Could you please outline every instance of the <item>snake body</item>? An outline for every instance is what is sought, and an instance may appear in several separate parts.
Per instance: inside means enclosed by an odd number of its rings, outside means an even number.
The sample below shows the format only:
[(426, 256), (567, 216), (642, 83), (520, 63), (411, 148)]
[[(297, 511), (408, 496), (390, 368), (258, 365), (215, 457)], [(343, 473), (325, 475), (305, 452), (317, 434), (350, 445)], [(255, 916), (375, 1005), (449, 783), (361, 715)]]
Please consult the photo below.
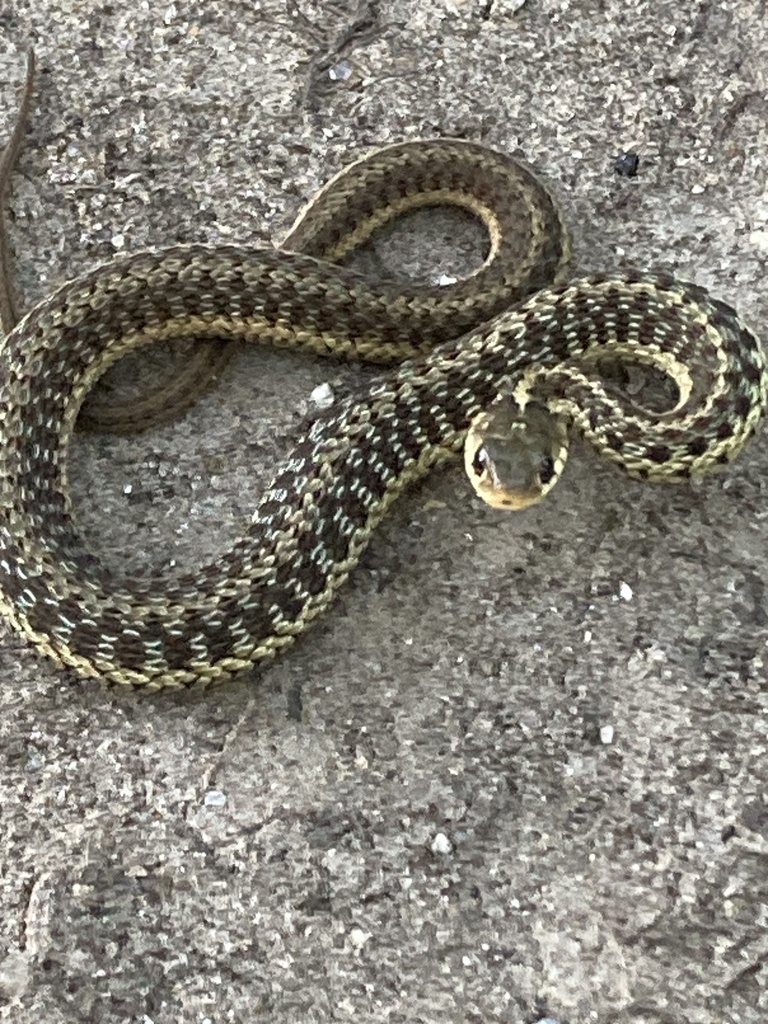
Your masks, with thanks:
[[(728, 306), (710, 298), (702, 288), (665, 277), (637, 275), (562, 281), (569, 250), (560, 210), (548, 188), (523, 163), (468, 142), (437, 140), (382, 148), (333, 179), (299, 219), (289, 237), (296, 253), (241, 245), (181, 245), (122, 257), (62, 285), (7, 334), (0, 349), (0, 606), (12, 626), (58, 663), (115, 684), (147, 691), (222, 681), (284, 650), (324, 611), (359, 559), (375, 527), (403, 489), (461, 451), (469, 425), (503, 393), (516, 388), (570, 421), (601, 452), (634, 475), (651, 479), (683, 480), (731, 458), (754, 431), (766, 402), (766, 370), (760, 343)], [(121, 355), (153, 341), (177, 337), (240, 339), (395, 365), (309, 423), (257, 505), (247, 534), (215, 563), (172, 580), (116, 577), (85, 549), (71, 517), (66, 472), (67, 448), (82, 401), (98, 376)], [(447, 202), (470, 208), (489, 228), (490, 254), (477, 274), (446, 288), (372, 282), (339, 264), (383, 223), (405, 210)], [(673, 412), (652, 416), (626, 408), (596, 382), (590, 368), (600, 350), (660, 365), (680, 384), (681, 398)]]

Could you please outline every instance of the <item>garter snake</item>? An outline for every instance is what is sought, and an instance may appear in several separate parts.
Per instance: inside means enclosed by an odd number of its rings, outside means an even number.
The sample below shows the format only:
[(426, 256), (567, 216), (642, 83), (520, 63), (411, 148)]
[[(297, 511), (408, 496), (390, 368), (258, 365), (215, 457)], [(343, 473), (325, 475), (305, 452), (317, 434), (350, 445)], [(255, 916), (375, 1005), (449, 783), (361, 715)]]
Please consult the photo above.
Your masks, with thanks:
[[(564, 281), (569, 248), (560, 210), (548, 187), (520, 161), (466, 141), (438, 139), (383, 147), (350, 165), (325, 186), (300, 216), (288, 239), (294, 253), (243, 245), (180, 245), (122, 256), (64, 284), (9, 329), (0, 350), (0, 608), (13, 627), (58, 663), (114, 684), (145, 690), (218, 682), (284, 650), (324, 611), (359, 559), (377, 524), (403, 489), (461, 451), (471, 422), (466, 464), (479, 481), (521, 452), (523, 505), (556, 480), (564, 454), (564, 421), (627, 472), (646, 479), (683, 480), (731, 459), (754, 431), (766, 402), (766, 373), (761, 344), (730, 308), (695, 285), (642, 273)], [(217, 562), (173, 579), (125, 578), (110, 572), (85, 549), (70, 515), (66, 468), (68, 445), (83, 398), (99, 376), (121, 355), (155, 340), (176, 338), (239, 339), (394, 365), (310, 421), (256, 506), (251, 527)], [(445, 288), (369, 281), (339, 263), (375, 230), (403, 211), (440, 203), (469, 208), (487, 226), (491, 251), (478, 273)], [(656, 416), (623, 404), (593, 374), (595, 357), (607, 353), (658, 366), (679, 385), (676, 408)], [(513, 457), (498, 453), (493, 404), (502, 393)]]

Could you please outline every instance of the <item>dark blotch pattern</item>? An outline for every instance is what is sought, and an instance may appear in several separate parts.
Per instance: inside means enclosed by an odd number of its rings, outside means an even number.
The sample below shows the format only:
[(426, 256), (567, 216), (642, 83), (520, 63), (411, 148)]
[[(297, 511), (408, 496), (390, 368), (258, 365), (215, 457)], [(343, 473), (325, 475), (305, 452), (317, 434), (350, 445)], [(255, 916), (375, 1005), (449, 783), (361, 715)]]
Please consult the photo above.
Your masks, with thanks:
[(646, 448), (646, 457), (651, 461), (657, 464), (663, 464), (669, 461), (672, 456), (671, 450), (666, 445), (656, 445)]

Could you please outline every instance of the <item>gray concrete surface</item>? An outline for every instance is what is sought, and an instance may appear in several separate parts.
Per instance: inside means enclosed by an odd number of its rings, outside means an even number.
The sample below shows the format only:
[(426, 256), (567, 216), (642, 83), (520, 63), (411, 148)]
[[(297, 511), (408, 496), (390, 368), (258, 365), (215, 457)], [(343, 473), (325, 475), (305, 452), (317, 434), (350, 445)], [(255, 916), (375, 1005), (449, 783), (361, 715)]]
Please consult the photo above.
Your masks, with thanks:
[[(209, 694), (123, 699), (57, 670), (7, 634), (0, 647), (0, 902), (0, 1018), (17, 1022), (365, 1022), (528, 1024), (546, 1016), (562, 1024), (757, 1024), (768, 1011), (767, 653), (768, 458), (764, 432), (733, 468), (695, 488), (663, 489), (633, 484), (580, 449), (550, 501), (515, 518), (480, 507), (457, 470), (436, 477), (401, 501), (324, 623), (266, 673)], [(0, 11), (0, 101), (10, 116), (29, 40), (41, 58), (33, 123), (12, 198), (12, 230), (25, 302), (111, 253), (179, 240), (278, 239), (312, 190), (365, 145), (436, 134), (463, 136), (524, 154), (553, 182), (575, 230), (575, 271), (664, 266), (710, 287), (764, 331), (767, 323), (768, 5), (760, 0), (527, 0), (443, 0), (139, 3), (11, 0)], [(243, 351), (214, 390), (182, 422), (137, 438), (79, 437), (71, 466), (76, 510), (91, 544), (107, 562), (137, 571), (216, 557), (247, 519), (259, 487), (291, 437), (313, 386), (342, 372), (301, 358)], [(481, 244), (449, 215), (421, 217), (380, 252), (394, 266), (423, 239), (422, 272), (456, 267), (451, 239), (458, 233), (478, 260)], [(637, 179), (617, 178), (612, 158), (630, 148), (642, 157)], [(350, 77), (333, 81), (327, 70), (346, 60)]]

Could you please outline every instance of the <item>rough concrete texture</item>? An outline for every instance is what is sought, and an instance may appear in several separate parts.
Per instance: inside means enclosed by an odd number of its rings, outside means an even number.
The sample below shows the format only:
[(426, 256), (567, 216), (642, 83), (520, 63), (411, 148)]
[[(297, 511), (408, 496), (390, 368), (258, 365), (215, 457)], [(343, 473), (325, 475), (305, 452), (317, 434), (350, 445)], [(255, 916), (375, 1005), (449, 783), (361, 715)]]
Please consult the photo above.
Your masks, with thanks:
[[(764, 433), (727, 472), (696, 487), (654, 488), (628, 481), (580, 447), (550, 501), (511, 517), (480, 507), (457, 469), (437, 476), (405, 498), (385, 523), (336, 605), (315, 631), (268, 671), (213, 693), (121, 698), (49, 665), (10, 634), (0, 646), (1, 1018), (18, 1022), (369, 1022), (525, 1024), (547, 1017), (561, 1024), (754, 1024), (768, 1012), (767, 622), (768, 464)], [(706, 285), (762, 330), (767, 323), (768, 5), (762, 0), (450, 0), (101, 3), (94, 0), (12, 0), (0, 10), (0, 95), (9, 125), (29, 40), (41, 59), (33, 121), (11, 202), (12, 232), (25, 303), (112, 253), (183, 240), (279, 239), (316, 186), (369, 144), (438, 134), (465, 137), (524, 154), (555, 186), (575, 235), (575, 272), (661, 266)], [(217, 386), (181, 423), (134, 438), (79, 437), (71, 462), (75, 507), (89, 542), (109, 564), (136, 571), (216, 557), (248, 518), (260, 485), (290, 441), (315, 383), (365, 372), (256, 350), (238, 353)], [(482, 235), (446, 214), (417, 217), (378, 251), (382, 266), (399, 269), (409, 252), (428, 274), (470, 266), (482, 256)], [(636, 179), (617, 177), (612, 162), (625, 149), (641, 155)], [(469, 246), (469, 264), (454, 249), (457, 234)]]

